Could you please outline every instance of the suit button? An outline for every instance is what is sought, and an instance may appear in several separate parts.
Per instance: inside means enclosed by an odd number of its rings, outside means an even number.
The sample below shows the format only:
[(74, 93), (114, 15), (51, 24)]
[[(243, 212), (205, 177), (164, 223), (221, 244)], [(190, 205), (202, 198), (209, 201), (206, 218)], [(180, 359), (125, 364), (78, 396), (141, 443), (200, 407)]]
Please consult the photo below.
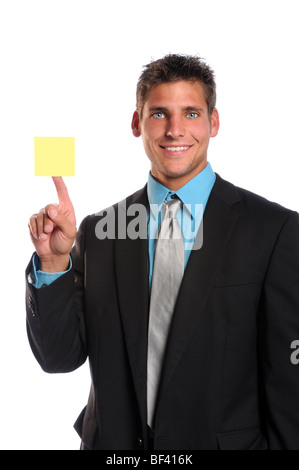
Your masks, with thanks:
[(138, 446), (142, 447), (143, 445), (143, 441), (141, 437), (138, 437), (137, 441), (138, 445)]

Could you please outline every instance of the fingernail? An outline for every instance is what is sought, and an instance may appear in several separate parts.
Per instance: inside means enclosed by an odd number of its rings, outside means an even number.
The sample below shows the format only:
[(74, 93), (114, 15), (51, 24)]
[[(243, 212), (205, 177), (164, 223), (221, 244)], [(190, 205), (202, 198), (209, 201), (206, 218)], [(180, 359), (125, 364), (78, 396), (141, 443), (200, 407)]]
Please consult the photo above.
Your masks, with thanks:
[(45, 225), (44, 227), (44, 231), (46, 231), (46, 232), (51, 230), (51, 226), (49, 225)]
[(40, 233), (39, 239), (42, 240), (42, 241), (47, 239), (47, 235), (43, 233), (41, 235)]
[(55, 218), (57, 215), (57, 210), (53, 209), (50, 209), (49, 212), (49, 214), (51, 218)]

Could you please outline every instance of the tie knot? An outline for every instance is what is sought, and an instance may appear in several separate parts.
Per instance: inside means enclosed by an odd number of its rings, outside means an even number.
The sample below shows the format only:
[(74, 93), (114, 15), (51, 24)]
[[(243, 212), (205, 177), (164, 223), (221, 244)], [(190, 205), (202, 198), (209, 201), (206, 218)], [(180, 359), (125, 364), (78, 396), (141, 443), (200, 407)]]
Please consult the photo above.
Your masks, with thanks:
[(169, 219), (176, 218), (176, 216), (178, 211), (181, 206), (181, 200), (179, 199), (175, 199), (170, 201), (165, 202), (166, 209), (165, 218), (171, 218)]

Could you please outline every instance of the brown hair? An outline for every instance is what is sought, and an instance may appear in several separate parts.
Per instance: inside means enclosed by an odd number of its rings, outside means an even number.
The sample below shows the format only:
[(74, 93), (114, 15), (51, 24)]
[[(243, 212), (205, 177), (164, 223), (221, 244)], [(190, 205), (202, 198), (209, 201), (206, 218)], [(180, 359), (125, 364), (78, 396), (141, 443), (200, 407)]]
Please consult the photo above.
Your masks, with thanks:
[(184, 80), (191, 81), (198, 81), (202, 83), (204, 87), (209, 116), (211, 116), (216, 104), (216, 85), (214, 76), (214, 72), (200, 57), (194, 56), (174, 54), (169, 54), (162, 58), (145, 65), (144, 69), (139, 78), (137, 85), (137, 108), (141, 116), (145, 102), (150, 91), (156, 86), (162, 83)]

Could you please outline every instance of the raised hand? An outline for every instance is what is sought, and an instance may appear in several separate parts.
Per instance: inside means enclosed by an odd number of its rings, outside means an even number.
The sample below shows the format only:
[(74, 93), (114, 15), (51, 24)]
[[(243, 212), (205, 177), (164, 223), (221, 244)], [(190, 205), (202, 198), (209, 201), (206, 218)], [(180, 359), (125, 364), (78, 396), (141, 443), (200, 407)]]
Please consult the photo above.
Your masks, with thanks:
[(69, 256), (74, 240), (76, 233), (76, 222), (74, 209), (65, 184), (62, 177), (52, 177), (57, 192), (59, 205), (49, 204), (38, 213), (32, 215), (28, 223), (31, 238), (41, 262), (41, 270), (51, 272), (58, 272), (66, 270), (69, 262)]

